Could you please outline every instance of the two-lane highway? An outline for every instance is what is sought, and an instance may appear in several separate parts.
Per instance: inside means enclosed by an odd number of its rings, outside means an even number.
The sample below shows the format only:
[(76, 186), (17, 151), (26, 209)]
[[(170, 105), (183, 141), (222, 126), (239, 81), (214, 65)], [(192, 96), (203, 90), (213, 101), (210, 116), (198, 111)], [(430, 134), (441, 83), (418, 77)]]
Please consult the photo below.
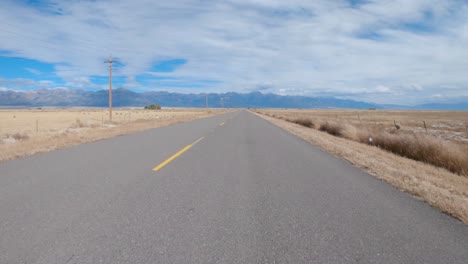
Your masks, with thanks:
[(301, 140), (247, 111), (227, 114), (82, 145), (0, 164), (0, 263), (465, 263), (468, 258), (468, 228), (463, 224), (352, 166)]

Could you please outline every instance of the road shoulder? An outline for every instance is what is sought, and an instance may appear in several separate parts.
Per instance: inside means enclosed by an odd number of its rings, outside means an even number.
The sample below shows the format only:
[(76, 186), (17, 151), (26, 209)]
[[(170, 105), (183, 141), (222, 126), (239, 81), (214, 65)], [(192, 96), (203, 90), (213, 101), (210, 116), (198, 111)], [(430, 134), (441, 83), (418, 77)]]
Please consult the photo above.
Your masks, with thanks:
[(468, 179), (439, 168), (420, 162), (404, 158), (374, 147), (345, 139), (332, 136), (323, 132), (308, 128), (282, 120), (259, 114), (257, 115), (277, 126), (304, 140), (309, 143), (319, 146), (328, 152), (346, 160), (370, 174), (405, 192), (412, 194), (415, 198), (423, 200), (432, 206), (468, 224)]

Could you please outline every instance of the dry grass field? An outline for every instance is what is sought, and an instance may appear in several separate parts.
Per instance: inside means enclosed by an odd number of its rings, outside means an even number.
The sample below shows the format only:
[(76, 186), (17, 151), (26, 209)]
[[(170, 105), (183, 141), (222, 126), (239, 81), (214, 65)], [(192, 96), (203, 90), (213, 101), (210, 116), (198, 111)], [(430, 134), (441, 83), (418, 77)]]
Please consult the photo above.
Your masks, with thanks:
[(130, 109), (114, 109), (112, 123), (109, 122), (109, 114), (108, 110), (93, 108), (88, 109), (82, 108), (70, 109), (36, 109), (32, 110), (20, 109), (0, 110), (0, 162), (40, 152), (44, 152), (79, 144), (133, 132), (192, 120), (209, 116), (223, 112), (225, 110), (203, 109), (174, 109), (152, 110)]
[(303, 125), (312, 128), (340, 137), (375, 146), (405, 157), (431, 164), (461, 175), (468, 176), (468, 112), (414, 111), (383, 111), (369, 110), (365, 111), (337, 110), (264, 110), (259, 111), (267, 115)]
[(268, 109), (260, 111), (270, 115), (274, 115), (292, 119), (299, 118), (314, 119), (318, 121), (328, 121), (368, 127), (389, 130), (396, 128), (395, 125), (399, 126), (401, 131), (411, 132), (425, 134), (429, 134), (440, 138), (468, 143), (468, 112), (464, 111), (392, 111), (370, 110), (305, 110), (283, 109)]
[[(463, 130), (468, 118), (468, 113), (464, 112), (359, 111), (331, 110), (274, 110), (268, 109), (257, 111), (262, 117), (311, 143), (318, 145), (331, 153), (347, 160), (378, 178), (383, 180), (402, 190), (410, 193), (422, 199), (445, 212), (454, 216), (468, 225), (468, 153), (467, 136)], [(426, 121), (427, 133), (425, 128), (422, 121)], [(373, 138), (371, 143), (368, 138)]]

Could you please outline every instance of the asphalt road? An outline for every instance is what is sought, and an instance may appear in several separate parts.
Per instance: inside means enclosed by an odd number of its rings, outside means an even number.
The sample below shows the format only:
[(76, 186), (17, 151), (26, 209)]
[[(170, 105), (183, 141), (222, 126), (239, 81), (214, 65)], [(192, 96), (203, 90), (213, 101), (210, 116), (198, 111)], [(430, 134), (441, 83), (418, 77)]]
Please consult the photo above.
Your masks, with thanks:
[(0, 263), (140, 263), (438, 263), (468, 263), (468, 227), (456, 220), (378, 180), (356, 168), (299, 139), (245, 110), (227, 114), (82, 145), (0, 164)]

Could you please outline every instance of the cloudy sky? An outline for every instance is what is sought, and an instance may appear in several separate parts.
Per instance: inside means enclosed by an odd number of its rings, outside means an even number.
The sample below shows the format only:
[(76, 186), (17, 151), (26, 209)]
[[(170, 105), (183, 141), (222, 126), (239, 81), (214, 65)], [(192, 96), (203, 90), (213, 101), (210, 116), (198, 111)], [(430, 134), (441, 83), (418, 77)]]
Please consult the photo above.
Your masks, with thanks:
[(0, 89), (25, 90), (44, 88), (107, 89), (108, 65), (103, 63), (111, 53), (117, 61), (114, 71), (114, 87), (123, 87), (136, 91), (163, 90), (187, 93), (236, 91), (241, 92), (257, 91), (291, 95), (332, 96), (381, 103), (413, 104), (438, 101), (455, 102), (468, 99), (468, 0), (223, 0), (92, 0), (0, 0)]

